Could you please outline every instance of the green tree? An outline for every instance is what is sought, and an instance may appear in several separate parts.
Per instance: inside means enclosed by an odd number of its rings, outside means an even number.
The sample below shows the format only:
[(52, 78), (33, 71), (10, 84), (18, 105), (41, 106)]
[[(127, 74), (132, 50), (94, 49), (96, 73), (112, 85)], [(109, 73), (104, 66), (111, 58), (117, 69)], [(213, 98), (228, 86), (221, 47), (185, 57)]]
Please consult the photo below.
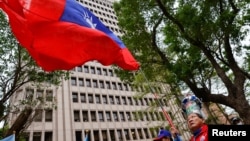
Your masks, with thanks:
[[(64, 79), (68, 79), (69, 72), (64, 71), (46, 72), (39, 68), (24, 48), (19, 45), (17, 41), (14, 37), (10, 29), (6, 15), (0, 11), (0, 72), (0, 122), (4, 122), (4, 125), (9, 125), (6, 123), (8, 114), (14, 110), (18, 110), (18, 105), (14, 108), (9, 106), (9, 100), (11, 96), (13, 96), (18, 89), (28, 83), (32, 83), (39, 88), (43, 82), (50, 85), (58, 85)], [(26, 100), (20, 102), (20, 105), (22, 105), (26, 108), (21, 109), (23, 110), (18, 112), (22, 113), (18, 117), (16, 121), (8, 129), (3, 132), (3, 136), (7, 136), (15, 131), (17, 136), (22, 130), (26, 128), (29, 124), (27, 124), (30, 119), (34, 118), (33, 113), (35, 109), (32, 107), (36, 102), (35, 106), (44, 104), (43, 100), (37, 101), (32, 101), (28, 99), (24, 99)]]
[[(182, 89), (189, 88), (197, 97), (201, 98), (203, 102), (212, 102), (221, 104), (235, 109), (246, 124), (250, 124), (249, 86), (250, 74), (250, 56), (249, 38), (248, 40), (250, 15), (249, 6), (249, 0), (242, 0), (238, 1), (232, 0), (199, 0), (201, 1), (193, 0), (121, 0), (114, 5), (120, 27), (125, 32), (122, 39), (128, 48), (133, 52), (135, 57), (141, 64), (141, 71), (135, 74), (136, 78), (140, 78), (143, 72), (149, 81), (156, 81), (170, 84), (172, 88), (178, 88)], [(131, 80), (128, 74), (129, 72), (120, 71), (121, 79)], [(248, 41), (247, 45), (244, 41)]]

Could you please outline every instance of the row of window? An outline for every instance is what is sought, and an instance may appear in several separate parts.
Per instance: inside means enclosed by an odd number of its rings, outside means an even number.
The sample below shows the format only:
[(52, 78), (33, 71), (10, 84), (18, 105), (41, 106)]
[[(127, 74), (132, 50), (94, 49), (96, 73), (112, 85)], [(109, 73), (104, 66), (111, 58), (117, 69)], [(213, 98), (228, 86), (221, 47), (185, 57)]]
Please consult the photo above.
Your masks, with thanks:
[[(115, 141), (132, 140), (136, 140), (151, 139), (151, 138), (156, 136), (156, 132), (155, 130), (151, 130), (147, 128), (139, 128), (137, 129), (125, 129), (107, 130), (99, 130), (87, 131), (89, 132), (84, 131), (84, 135), (88, 134), (89, 140), (90, 141)], [(82, 131), (75, 131), (75, 133), (76, 141), (81, 141), (83, 140), (82, 135)]]
[(154, 101), (154, 99), (153, 98), (149, 98), (145, 97), (140, 99), (135, 99), (132, 97), (128, 96), (124, 96), (104, 95), (88, 93), (89, 94), (83, 93), (72, 92), (72, 102), (77, 103), (79, 102), (84, 103), (102, 104), (109, 104), (126, 105), (131, 105), (146, 106), (150, 106)]
[[(107, 141), (111, 140), (112, 141), (131, 140), (136, 140), (151, 139), (151, 138), (156, 136), (156, 131), (152, 129), (144, 128), (137, 128), (139, 129), (134, 128), (133, 129), (129, 129), (103, 130), (97, 130), (75, 131), (75, 141), (83, 141), (86, 136), (88, 135), (88, 141)], [(24, 132), (23, 136), (25, 140), (26, 141), (53, 141), (53, 132), (51, 131), (47, 131), (45, 132), (34, 132), (32, 133), (28, 132)]]
[(79, 66), (75, 68), (74, 67), (74, 71), (80, 72), (89, 73), (94, 74), (108, 76), (112, 76), (113, 78), (114, 74), (114, 73), (112, 69), (102, 68), (93, 66), (83, 65), (84, 66)]
[(74, 110), (74, 121), (77, 122), (90, 122), (88, 121), (95, 122), (107, 122), (130, 121), (152, 121), (160, 121), (164, 120), (164, 116), (162, 112), (139, 112), (121, 111), (98, 111), (90, 110), (92, 111), (82, 110), (83, 111), (78, 110)]
[[(138, 87), (134, 88), (129, 86), (128, 84), (119, 82), (109, 81), (100, 80), (87, 78), (77, 77), (79, 78), (71, 76), (71, 84), (72, 86), (89, 87), (95, 88), (108, 89), (124, 91), (129, 91), (129, 87), (131, 91), (144, 92), (146, 91), (144, 87)], [(159, 87), (154, 87), (153, 90), (158, 93), (162, 93), (161, 88)]]

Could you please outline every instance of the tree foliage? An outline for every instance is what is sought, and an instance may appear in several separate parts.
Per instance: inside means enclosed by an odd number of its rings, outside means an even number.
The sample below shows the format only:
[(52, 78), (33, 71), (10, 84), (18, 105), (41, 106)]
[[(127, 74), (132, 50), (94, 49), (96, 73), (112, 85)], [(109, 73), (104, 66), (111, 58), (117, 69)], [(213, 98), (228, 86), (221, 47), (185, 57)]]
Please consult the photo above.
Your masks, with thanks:
[[(46, 72), (36, 65), (35, 61), (31, 57), (24, 48), (20, 46), (17, 41), (13, 35), (9, 26), (7, 17), (4, 13), (0, 11), (0, 97), (0, 122), (6, 121), (6, 118), (13, 108), (14, 107), (9, 107), (9, 100), (11, 96), (13, 96), (18, 89), (28, 83), (33, 83), (35, 87), (40, 87), (43, 82), (50, 85), (59, 85), (62, 79), (68, 79), (69, 73), (64, 71)], [(9, 131), (5, 131), (5, 135), (3, 133), (3, 136), (13, 133), (13, 131), (16, 131), (16, 136), (19, 136), (17, 131), (21, 131), (28, 126), (27, 125), (28, 119), (32, 118), (31, 114), (35, 107), (31, 108), (33, 105), (29, 105), (30, 103), (34, 103), (34, 101), (27, 102), (27, 98), (26, 100), (21, 102), (19, 106), (21, 105), (25, 107), (21, 113), (27, 113), (25, 114), (20, 114), (19, 117), (23, 117), (15, 121), (12, 127), (9, 127)], [(45, 103), (38, 102), (36, 105), (41, 104)]]
[[(121, 0), (114, 4), (115, 9), (121, 29), (126, 32), (122, 38), (127, 47), (133, 52), (135, 57), (141, 64), (141, 71), (135, 74), (136, 78), (145, 73), (148, 80), (171, 84), (170, 85), (174, 88), (184, 89), (189, 88), (194, 94), (205, 102), (212, 102), (221, 104), (232, 108), (237, 111), (246, 124), (250, 124), (250, 107), (248, 98), (249, 94), (250, 67), (249, 26), (250, 19), (249, 0), (229, 0), (225, 1), (221, 0), (202, 0), (198, 1), (194, 0)], [(130, 81), (129, 72), (119, 71), (121, 78)]]

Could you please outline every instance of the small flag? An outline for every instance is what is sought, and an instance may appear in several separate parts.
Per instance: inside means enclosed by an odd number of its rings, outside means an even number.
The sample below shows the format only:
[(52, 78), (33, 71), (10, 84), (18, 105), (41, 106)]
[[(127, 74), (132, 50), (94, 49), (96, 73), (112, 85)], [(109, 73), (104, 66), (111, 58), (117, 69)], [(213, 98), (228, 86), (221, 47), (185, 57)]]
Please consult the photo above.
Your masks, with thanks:
[(29, 53), (39, 66), (41, 66), (45, 71), (64, 70), (70, 70), (77, 66), (83, 65), (86, 62), (95, 60), (104, 65), (110, 65), (115, 64), (125, 70), (139, 70), (139, 63), (134, 58), (128, 49), (118, 37), (111, 31), (93, 14), (86, 8), (74, 0), (4, 0), (0, 2), (0, 8), (8, 15), (11, 28), (15, 36), (21, 45), (26, 48)]
[(12, 135), (0, 140), (1, 141), (15, 141), (15, 134)]

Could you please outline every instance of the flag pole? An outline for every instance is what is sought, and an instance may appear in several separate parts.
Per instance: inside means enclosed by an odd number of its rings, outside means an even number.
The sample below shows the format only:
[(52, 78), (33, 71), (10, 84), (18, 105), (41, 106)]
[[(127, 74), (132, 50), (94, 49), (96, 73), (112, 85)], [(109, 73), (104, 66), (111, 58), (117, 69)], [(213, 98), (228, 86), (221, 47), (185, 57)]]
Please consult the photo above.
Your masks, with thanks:
[[(154, 95), (156, 103), (159, 105), (166, 119), (172, 128), (173, 127), (175, 129), (176, 129), (169, 115), (164, 108), (164, 107), (162, 103), (158, 98), (158, 96), (156, 92), (154, 92), (154, 90), (151, 86), (150, 84), (149, 86), (150, 90), (150, 92)], [(146, 83), (147, 81), (149, 85), (149, 83), (149, 82), (146, 76), (142, 70), (140, 68), (141, 74), (142, 72), (144, 79), (145, 77)]]

